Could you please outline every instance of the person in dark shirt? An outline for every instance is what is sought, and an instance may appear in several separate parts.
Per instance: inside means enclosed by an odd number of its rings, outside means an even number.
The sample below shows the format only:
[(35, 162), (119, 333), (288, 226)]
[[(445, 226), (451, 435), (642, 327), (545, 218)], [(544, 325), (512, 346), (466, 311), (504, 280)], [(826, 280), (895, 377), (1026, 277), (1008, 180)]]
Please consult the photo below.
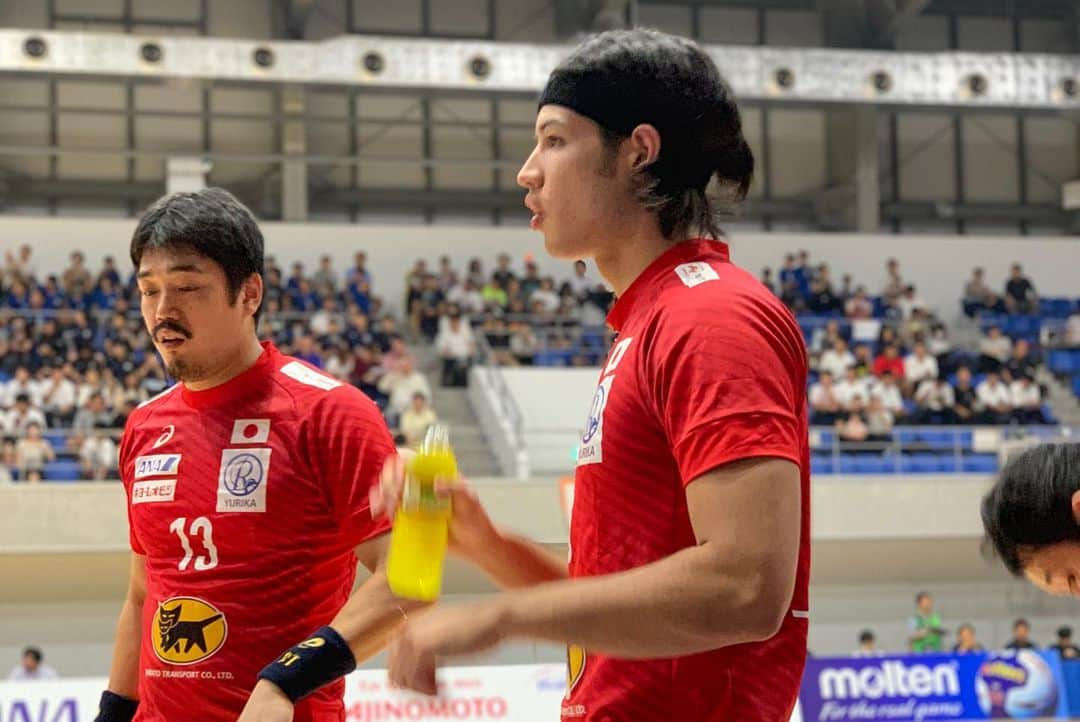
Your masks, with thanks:
[(505, 290), (511, 280), (516, 280), (516, 276), (510, 268), (510, 256), (504, 253), (497, 256), (497, 267), (492, 276), (494, 280), (499, 286)]
[(1069, 626), (1063, 626), (1058, 628), (1057, 633), (1057, 642), (1049, 648), (1052, 650), (1057, 650), (1063, 659), (1080, 659), (1080, 648), (1073, 644), (1072, 637), (1072, 628)]
[(1030, 314), (1035, 312), (1038, 304), (1038, 298), (1034, 287), (1030, 280), (1023, 275), (1022, 267), (1018, 262), (1011, 265), (1010, 277), (1006, 283), (1005, 294), (1005, 303), (1008, 312), (1014, 314)]
[(953, 389), (954, 393), (954, 404), (953, 409), (954, 417), (959, 424), (972, 424), (975, 418), (976, 392), (972, 384), (972, 378), (970, 368), (963, 366), (957, 370), (956, 381)]
[(1014, 343), (1012, 355), (1005, 366), (1013, 380), (1023, 377), (1034, 379), (1034, 376), (1037, 364), (1030, 351), (1030, 345), (1028, 341), (1024, 339), (1019, 339)]
[(976, 653), (985, 651), (984, 646), (977, 641), (975, 634), (975, 629), (973, 625), (969, 623), (964, 623), (957, 629), (957, 642), (953, 647), (952, 651), (957, 654), (966, 653)]
[(1037, 649), (1037, 645), (1030, 639), (1030, 624), (1025, 618), (1019, 618), (1014, 622), (1013, 629), (1013, 638), (1004, 648), (1012, 650), (1031, 649)]

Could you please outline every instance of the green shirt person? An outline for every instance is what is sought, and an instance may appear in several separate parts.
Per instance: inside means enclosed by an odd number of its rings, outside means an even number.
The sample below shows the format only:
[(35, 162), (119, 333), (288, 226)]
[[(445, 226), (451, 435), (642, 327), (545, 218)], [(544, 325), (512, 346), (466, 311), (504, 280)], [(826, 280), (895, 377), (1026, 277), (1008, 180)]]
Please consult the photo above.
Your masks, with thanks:
[(944, 648), (944, 638), (945, 632), (940, 617), (933, 609), (933, 598), (928, 592), (920, 592), (916, 597), (917, 614), (911, 618), (909, 625), (910, 633), (908, 641), (911, 651), (915, 653), (925, 653), (942, 652)]

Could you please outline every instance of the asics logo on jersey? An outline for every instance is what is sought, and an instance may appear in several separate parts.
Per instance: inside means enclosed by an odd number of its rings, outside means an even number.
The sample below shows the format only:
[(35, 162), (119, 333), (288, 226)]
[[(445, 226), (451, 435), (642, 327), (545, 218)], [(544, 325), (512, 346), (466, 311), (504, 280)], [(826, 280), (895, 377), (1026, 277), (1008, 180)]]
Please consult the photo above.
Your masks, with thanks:
[(206, 601), (191, 597), (176, 597), (160, 602), (155, 614), (154, 626), (156, 633), (153, 638), (155, 655), (164, 662), (180, 665), (192, 664), (209, 658), (221, 648), (227, 635), (227, 625), (224, 614)]
[(161, 435), (155, 442), (152, 448), (158, 448), (171, 440), (175, 432), (175, 425), (170, 424), (165, 426)]

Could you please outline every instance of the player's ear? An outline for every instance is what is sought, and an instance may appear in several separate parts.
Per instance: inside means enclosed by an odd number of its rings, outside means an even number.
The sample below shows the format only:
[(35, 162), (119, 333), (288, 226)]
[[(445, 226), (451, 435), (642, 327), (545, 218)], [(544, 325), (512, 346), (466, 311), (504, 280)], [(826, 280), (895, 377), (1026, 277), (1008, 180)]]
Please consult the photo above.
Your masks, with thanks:
[(652, 164), (659, 158), (661, 146), (660, 134), (652, 124), (640, 124), (632, 130), (628, 145), (630, 150), (631, 170), (636, 172), (642, 170)]
[(1074, 518), (1080, 527), (1080, 489), (1073, 494), (1071, 501)]
[(253, 273), (246, 279), (242, 283), (239, 296), (240, 301), (248, 312), (254, 314), (259, 307), (262, 301), (264, 287), (261, 275), (257, 273)]

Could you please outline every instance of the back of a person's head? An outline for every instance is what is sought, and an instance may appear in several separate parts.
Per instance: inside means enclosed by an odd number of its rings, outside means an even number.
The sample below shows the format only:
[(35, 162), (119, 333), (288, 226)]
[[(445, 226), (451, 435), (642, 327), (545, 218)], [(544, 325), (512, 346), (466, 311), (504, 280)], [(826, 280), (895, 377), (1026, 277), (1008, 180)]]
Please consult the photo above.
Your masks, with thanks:
[(733, 200), (741, 200), (748, 193), (754, 170), (754, 156), (743, 135), (741, 116), (732, 91), (707, 53), (691, 40), (648, 29), (608, 31), (586, 39), (555, 68), (541, 96), (540, 105), (554, 104), (568, 107), (598, 123), (609, 149), (617, 147), (641, 123), (654, 126), (661, 137), (659, 157), (640, 174), (635, 196), (641, 204), (657, 213), (660, 229), (666, 238), (688, 229), (715, 237), (719, 235), (714, 210), (704, 190), (713, 178), (731, 191)]

